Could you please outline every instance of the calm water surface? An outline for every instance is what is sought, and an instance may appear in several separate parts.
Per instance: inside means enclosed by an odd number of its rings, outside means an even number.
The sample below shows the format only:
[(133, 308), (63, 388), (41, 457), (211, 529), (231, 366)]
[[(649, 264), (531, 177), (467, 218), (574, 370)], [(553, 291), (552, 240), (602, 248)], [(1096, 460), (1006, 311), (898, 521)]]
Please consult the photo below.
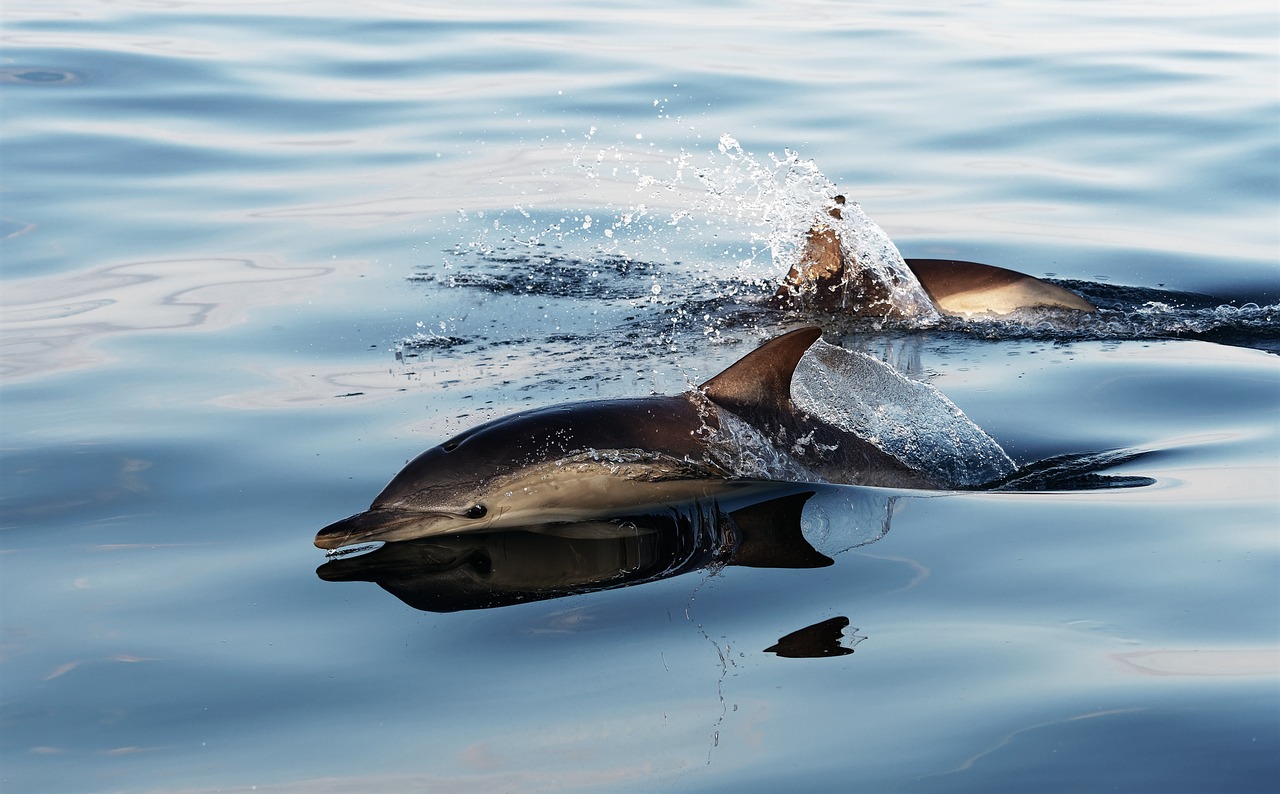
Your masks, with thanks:
[[(1280, 300), (1280, 15), (1273, 4), (999, 3), (539, 4), (533, 7), (380, 2), (355, 6), (266, 1), (250, 3), (6, 2), (0, 36), (3, 500), (0, 593), (0, 785), (6, 791), (1273, 791), (1280, 776), (1280, 377), (1275, 309)], [(363, 508), (407, 459), (468, 425), (523, 408), (574, 399), (677, 392), (711, 375), (795, 319), (759, 313), (750, 300), (783, 271), (769, 254), (770, 212), (798, 173), (821, 173), (862, 204), (908, 256), (972, 259), (1081, 283), (1114, 299), (1146, 289), (1112, 324), (1070, 331), (993, 325), (829, 334), (938, 387), (1022, 463), (1060, 453), (1124, 448), (1148, 451), (1112, 473), (1155, 478), (1149, 487), (1060, 493), (974, 493), (900, 499), (885, 537), (837, 554), (828, 568), (698, 570), (638, 586), (494, 609), (421, 612), (371, 583), (321, 581), (317, 528)], [(838, 618), (829, 656), (799, 659), (768, 651), (787, 635)], [(855, 545), (875, 537), (828, 508), (827, 519)]]

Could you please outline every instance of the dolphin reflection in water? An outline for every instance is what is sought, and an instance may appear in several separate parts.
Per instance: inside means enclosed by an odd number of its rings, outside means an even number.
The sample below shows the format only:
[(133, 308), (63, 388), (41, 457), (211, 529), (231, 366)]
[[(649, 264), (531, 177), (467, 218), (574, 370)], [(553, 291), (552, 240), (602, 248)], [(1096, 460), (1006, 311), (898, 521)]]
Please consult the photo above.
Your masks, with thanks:
[[(440, 613), (501, 607), (648, 583), (700, 570), (717, 570), (728, 565), (759, 568), (809, 569), (833, 565), (832, 554), (872, 542), (887, 533), (897, 495), (884, 489), (817, 486), (776, 482), (725, 491), (717, 498), (670, 504), (652, 513), (582, 522), (453, 534), (386, 544), (367, 554), (330, 560), (316, 570), (320, 579), (333, 582), (372, 581), (414, 609)], [(845, 635), (849, 619), (840, 615), (789, 633), (764, 651), (788, 658), (818, 658), (847, 655), (862, 637)], [(805, 536), (821, 538), (816, 549)]]
[[(319, 578), (329, 581), (372, 581), (416, 609), (437, 612), (490, 608), (646, 583), (704, 569), (734, 566), (802, 569), (830, 566), (834, 559), (815, 548), (805, 537), (805, 505), (820, 489), (833, 487), (782, 483), (755, 483), (753, 488), (724, 490), (718, 496), (672, 503), (644, 514), (605, 516), (595, 520), (451, 534), (391, 543), (363, 555), (331, 559), (318, 569)], [(869, 542), (885, 533), (895, 497), (877, 489), (857, 489), (855, 509), (868, 519), (859, 525), (873, 528), (854, 538), (851, 523), (843, 539), (846, 547)], [(821, 507), (806, 520), (821, 523), (825, 514)]]
[[(643, 514), (603, 516), (593, 520), (448, 534), (390, 543), (367, 553), (335, 557), (315, 571), (324, 582), (372, 582), (414, 609), (438, 613), (497, 608), (645, 584), (699, 571), (715, 572), (726, 567), (809, 569), (831, 566), (840, 553), (875, 542), (887, 533), (896, 508), (905, 500), (926, 498), (929, 494), (890, 489), (781, 482), (726, 483), (714, 496), (667, 504)], [(836, 616), (791, 632), (763, 651), (787, 658), (817, 658), (847, 655), (862, 638), (849, 629), (848, 617)], [(1098, 461), (1061, 461), (1038, 475), (1054, 487), (1118, 485), (1091, 473)]]

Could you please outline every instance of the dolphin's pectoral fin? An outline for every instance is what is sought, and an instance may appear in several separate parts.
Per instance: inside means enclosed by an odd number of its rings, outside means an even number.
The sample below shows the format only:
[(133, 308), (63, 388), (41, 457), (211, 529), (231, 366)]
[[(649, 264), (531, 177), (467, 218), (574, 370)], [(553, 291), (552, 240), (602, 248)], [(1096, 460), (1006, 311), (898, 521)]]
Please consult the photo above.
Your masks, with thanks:
[(831, 566), (835, 561), (813, 548), (803, 536), (801, 520), (804, 505), (815, 493), (811, 491), (778, 498), (732, 512), (730, 516), (737, 530), (739, 542), (730, 560), (731, 565), (745, 567), (806, 569)]
[(822, 334), (821, 327), (811, 326), (797, 329), (768, 341), (699, 387), (702, 392), (713, 402), (736, 413), (751, 413), (762, 409), (770, 411), (789, 411), (791, 407), (791, 383), (794, 371), (802, 356)]

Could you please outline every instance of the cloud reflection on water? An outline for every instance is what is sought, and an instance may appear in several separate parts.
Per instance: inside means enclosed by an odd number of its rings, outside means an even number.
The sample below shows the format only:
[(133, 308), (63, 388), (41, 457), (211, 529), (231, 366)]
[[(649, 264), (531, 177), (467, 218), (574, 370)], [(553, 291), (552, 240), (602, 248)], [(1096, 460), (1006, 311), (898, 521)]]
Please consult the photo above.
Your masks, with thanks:
[(285, 266), (244, 258), (204, 258), (139, 262), (100, 267), (50, 278), (34, 278), (7, 283), (0, 304), (0, 372), (8, 382), (99, 365), (111, 359), (98, 345), (105, 339), (122, 334), (183, 330), (217, 330), (242, 322), (248, 309), (297, 301), (315, 288), (306, 282), (334, 272), (331, 266)]

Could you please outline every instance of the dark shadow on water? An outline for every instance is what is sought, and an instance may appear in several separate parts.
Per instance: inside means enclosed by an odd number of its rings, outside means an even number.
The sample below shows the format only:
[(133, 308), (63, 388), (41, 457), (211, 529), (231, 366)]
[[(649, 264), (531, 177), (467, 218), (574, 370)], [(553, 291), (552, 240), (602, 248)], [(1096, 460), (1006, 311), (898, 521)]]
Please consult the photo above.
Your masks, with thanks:
[(845, 631), (850, 625), (849, 618), (842, 616), (837, 616), (812, 625), (783, 636), (775, 645), (764, 649), (765, 653), (773, 653), (782, 658), (819, 658), (848, 655), (854, 653), (854, 648), (841, 643), (843, 641), (855, 646), (863, 638), (855, 634), (851, 637), (845, 637)]

